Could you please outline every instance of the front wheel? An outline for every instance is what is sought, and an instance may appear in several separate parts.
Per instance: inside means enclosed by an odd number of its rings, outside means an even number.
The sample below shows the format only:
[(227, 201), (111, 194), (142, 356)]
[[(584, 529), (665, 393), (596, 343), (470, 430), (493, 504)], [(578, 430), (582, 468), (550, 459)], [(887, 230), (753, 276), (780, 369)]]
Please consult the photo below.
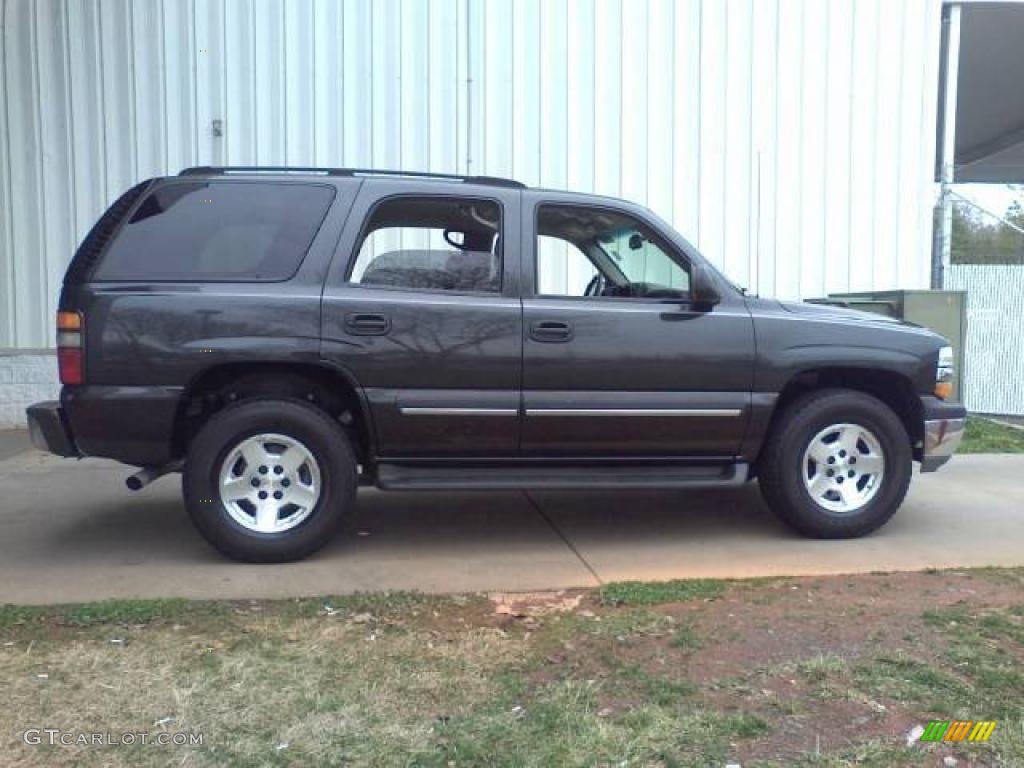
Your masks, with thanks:
[(258, 399), (231, 406), (210, 418), (191, 443), (184, 470), (183, 489), (187, 508), (194, 525), (211, 544), (228, 557), (247, 562), (282, 562), (300, 559), (319, 549), (336, 534), (346, 513), (353, 509), (357, 484), (355, 459), (344, 431), (325, 412), (301, 402), (283, 399)]
[(837, 389), (812, 392), (795, 401), (779, 418), (764, 448), (760, 463), (759, 480), (762, 494), (774, 512), (784, 521), (805, 535), (820, 538), (849, 538), (865, 535), (886, 523), (901, 504), (909, 487), (912, 465), (910, 440), (900, 418), (883, 401), (861, 392)]

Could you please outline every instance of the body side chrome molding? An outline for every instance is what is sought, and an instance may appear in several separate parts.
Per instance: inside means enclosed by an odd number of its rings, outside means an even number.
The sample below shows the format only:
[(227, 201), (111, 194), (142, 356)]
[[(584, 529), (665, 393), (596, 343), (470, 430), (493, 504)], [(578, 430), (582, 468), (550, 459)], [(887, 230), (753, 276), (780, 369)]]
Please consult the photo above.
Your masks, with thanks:
[(674, 417), (678, 416), (695, 417), (736, 417), (742, 413), (742, 409), (702, 408), (539, 408), (526, 410), (526, 415), (531, 416), (667, 416)]
[(401, 406), (399, 412), (403, 415), (455, 416), (518, 416), (519, 410), (512, 408), (461, 407), (443, 407)]
[[(732, 409), (710, 408), (704, 409), (682, 408), (538, 408), (525, 410), (526, 416), (641, 416), (648, 417), (655, 416), (678, 417), (736, 417), (742, 413), (742, 409)], [(518, 409), (505, 408), (404, 406), (399, 408), (402, 415), (419, 416), (515, 416), (519, 414)]]

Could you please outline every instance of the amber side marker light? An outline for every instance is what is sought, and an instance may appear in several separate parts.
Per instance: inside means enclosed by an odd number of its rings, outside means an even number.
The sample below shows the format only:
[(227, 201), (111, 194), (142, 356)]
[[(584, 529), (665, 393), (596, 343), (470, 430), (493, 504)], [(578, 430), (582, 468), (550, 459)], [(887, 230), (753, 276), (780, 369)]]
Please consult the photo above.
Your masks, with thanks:
[(79, 312), (57, 312), (57, 351), (59, 375), (62, 384), (83, 384), (82, 343), (83, 318)]

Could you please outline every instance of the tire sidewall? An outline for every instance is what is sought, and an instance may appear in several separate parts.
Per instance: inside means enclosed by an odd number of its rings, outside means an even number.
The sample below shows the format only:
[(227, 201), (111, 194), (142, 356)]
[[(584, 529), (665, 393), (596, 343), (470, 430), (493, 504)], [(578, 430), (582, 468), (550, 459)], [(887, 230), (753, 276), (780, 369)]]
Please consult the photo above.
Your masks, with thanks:
[[(192, 521), (205, 538), (220, 551), (232, 558), (249, 562), (282, 562), (305, 557), (326, 544), (339, 529), (345, 513), (353, 507), (356, 484), (355, 462), (346, 436), (327, 414), (300, 401), (261, 399), (233, 405), (212, 417), (200, 431), (190, 446), (183, 477), (184, 498)], [(321, 477), (321, 494), (311, 514), (294, 528), (274, 533), (261, 533), (249, 530), (234, 520), (220, 500), (218, 487), (222, 464), (239, 442), (251, 436), (266, 433), (276, 433), (298, 440), (314, 455)]]
[[(777, 459), (780, 463), (778, 480), (788, 508), (787, 520), (803, 532), (827, 538), (858, 536), (876, 529), (888, 520), (901, 503), (908, 487), (912, 465), (912, 456), (909, 438), (901, 421), (885, 404), (870, 396), (856, 392), (835, 392), (815, 399), (794, 410), (791, 420), (784, 426), (780, 441)], [(827, 427), (842, 423), (861, 425), (874, 434), (880, 442), (884, 455), (884, 474), (880, 488), (867, 504), (852, 513), (838, 513), (820, 506), (810, 494), (804, 482), (804, 457), (811, 440)]]

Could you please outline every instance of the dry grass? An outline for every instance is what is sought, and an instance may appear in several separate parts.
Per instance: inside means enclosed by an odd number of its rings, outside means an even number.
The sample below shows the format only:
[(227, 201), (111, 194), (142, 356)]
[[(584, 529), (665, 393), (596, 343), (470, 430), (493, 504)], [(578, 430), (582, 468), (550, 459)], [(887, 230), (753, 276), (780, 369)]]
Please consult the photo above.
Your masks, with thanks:
[[(181, 754), (183, 765), (253, 765), (286, 763), (297, 755), (311, 764), (394, 764), (407, 754), (429, 748), (433, 723), (424, 713), (457, 717), (489, 697), (493, 670), (520, 661), (527, 651), (524, 641), (489, 627), (467, 627), (464, 631), (445, 635), (370, 614), (299, 617), (244, 613), (226, 626), (222, 620), (206, 633), (194, 623), (96, 627), (83, 637), (37, 639), (7, 647), (0, 660), (6, 695), (0, 701), (0, 722), (26, 727), (72, 727), (76, 731), (138, 732), (165, 729), (204, 734), (204, 747)], [(52, 765), (55, 760), (86, 765), (163, 764), (171, 747), (101, 750), (89, 747), (38, 748), (15, 744), (14, 755), (27, 764)]]

